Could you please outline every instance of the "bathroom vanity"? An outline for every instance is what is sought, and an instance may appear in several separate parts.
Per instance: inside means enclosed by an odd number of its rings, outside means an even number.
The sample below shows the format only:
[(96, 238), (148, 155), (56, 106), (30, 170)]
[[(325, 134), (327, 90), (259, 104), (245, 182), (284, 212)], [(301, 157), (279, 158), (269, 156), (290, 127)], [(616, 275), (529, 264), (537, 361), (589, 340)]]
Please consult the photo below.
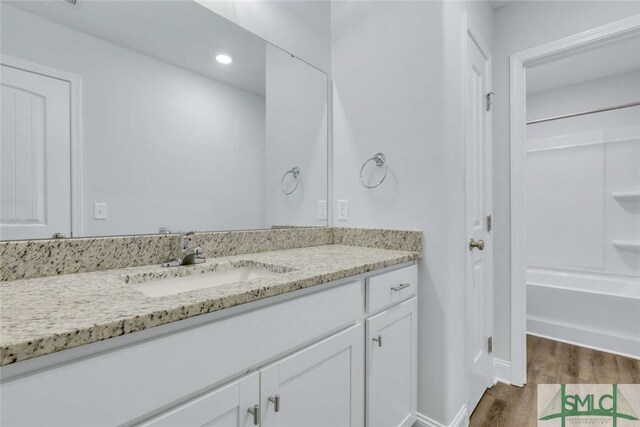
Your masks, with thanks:
[[(421, 232), (330, 227), (334, 214), (348, 221), (347, 199), (336, 208), (330, 196), (331, 79), (325, 71), (211, 11), (204, 1), (130, 2), (44, 1), (0, 2), (2, 100), (0, 258), (0, 424), (4, 426), (276, 426), (283, 427), (410, 426), (416, 419), (416, 325), (417, 261), (423, 249)], [(376, 191), (388, 175), (385, 155), (365, 153), (359, 176), (363, 191)]]
[[(11, 305), (36, 304), (37, 308), (24, 310), (21, 320), (3, 312), (3, 320), (14, 324), (16, 339), (2, 335), (1, 425), (43, 425), (254, 426), (411, 426), (416, 418), (416, 329), (417, 253), (340, 245), (330, 245), (216, 258), (199, 265), (171, 268), (145, 266), (3, 283), (3, 296)], [(209, 274), (214, 285), (196, 290), (171, 292), (171, 282), (188, 286), (191, 280), (201, 280)], [(224, 283), (216, 275), (248, 270), (270, 273)], [(139, 287), (164, 286), (162, 295), (151, 296)], [(33, 321), (21, 331), (17, 325), (30, 316)], [(67, 301), (79, 302), (91, 293), (85, 307)], [(63, 312), (73, 304), (75, 312)], [(36, 317), (49, 314), (46, 322)], [(39, 326), (47, 334), (35, 333)], [(23, 341), (30, 332), (34, 339)], [(71, 324), (75, 330), (64, 331)]]

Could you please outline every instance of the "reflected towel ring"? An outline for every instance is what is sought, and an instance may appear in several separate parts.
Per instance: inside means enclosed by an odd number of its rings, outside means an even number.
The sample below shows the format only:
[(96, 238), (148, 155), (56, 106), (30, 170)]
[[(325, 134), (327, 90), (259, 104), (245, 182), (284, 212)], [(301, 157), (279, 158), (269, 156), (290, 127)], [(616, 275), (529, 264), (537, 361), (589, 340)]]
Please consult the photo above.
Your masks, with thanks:
[[(298, 187), (299, 183), (300, 169), (299, 167), (293, 167), (293, 168), (285, 172), (283, 176), (282, 177), (280, 185), (281, 185), (281, 190), (283, 194), (288, 195), (293, 194), (291, 193), (295, 192)], [(295, 180), (295, 186), (291, 191), (287, 192), (283, 186), (285, 178), (289, 175), (290, 174), (291, 174)]]
[[(387, 164), (386, 157), (383, 153), (379, 152), (372, 157), (365, 161), (360, 170), (360, 180), (363, 186), (370, 189), (375, 188), (381, 185), (384, 181), (387, 175), (387, 168), (388, 168)], [(365, 183), (362, 177), (363, 170), (370, 161), (375, 161), (375, 166), (380, 167), (384, 167), (384, 173), (380, 181), (373, 185), (369, 185)]]

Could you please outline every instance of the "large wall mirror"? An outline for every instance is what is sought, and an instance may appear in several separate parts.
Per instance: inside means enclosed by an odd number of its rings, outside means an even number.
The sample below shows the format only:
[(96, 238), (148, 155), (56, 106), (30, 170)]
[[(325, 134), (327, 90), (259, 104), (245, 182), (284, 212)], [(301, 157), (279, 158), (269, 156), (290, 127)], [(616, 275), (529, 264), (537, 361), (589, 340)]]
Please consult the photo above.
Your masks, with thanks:
[(160, 233), (192, 230), (207, 231), (326, 225), (328, 126), (328, 75), (192, 1), (22, 1), (1, 1), (1, 52), (2, 56), (0, 184), (1, 200), (0, 240), (8, 240)]

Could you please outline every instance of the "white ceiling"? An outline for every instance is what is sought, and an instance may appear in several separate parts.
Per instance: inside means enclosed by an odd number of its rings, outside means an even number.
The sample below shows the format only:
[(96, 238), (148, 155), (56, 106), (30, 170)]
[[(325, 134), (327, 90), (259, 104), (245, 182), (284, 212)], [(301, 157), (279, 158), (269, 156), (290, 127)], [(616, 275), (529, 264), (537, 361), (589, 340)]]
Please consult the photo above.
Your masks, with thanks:
[(568, 85), (575, 84), (603, 77), (640, 69), (640, 36), (636, 35), (581, 51), (572, 55), (553, 59), (553, 60), (526, 69), (527, 93), (534, 93)]
[[(126, 1), (78, 0), (75, 7), (61, 0), (49, 1), (21, 1), (6, 1), (15, 7), (91, 35), (177, 66), (263, 96), (265, 92), (265, 52), (266, 44), (264, 40), (191, 0), (142, 1), (138, 0)], [(233, 57), (232, 64), (224, 65), (217, 62), (214, 57), (221, 52)]]

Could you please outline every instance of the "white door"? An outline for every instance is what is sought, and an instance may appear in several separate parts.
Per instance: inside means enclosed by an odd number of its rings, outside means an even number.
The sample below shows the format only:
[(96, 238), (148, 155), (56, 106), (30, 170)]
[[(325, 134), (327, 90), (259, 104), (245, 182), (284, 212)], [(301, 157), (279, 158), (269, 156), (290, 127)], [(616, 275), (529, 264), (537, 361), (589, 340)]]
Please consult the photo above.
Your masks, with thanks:
[(416, 395), (417, 387), (417, 298), (413, 298), (366, 320), (367, 332), (366, 354), (367, 378), (367, 427), (385, 427), (410, 426), (414, 423), (417, 403)]
[(468, 410), (472, 412), (487, 388), (491, 386), (493, 378), (493, 360), (490, 352), (492, 329), (492, 300), (493, 296), (492, 273), (492, 241), (490, 232), (492, 203), (491, 202), (491, 124), (490, 101), (490, 55), (483, 45), (467, 32), (467, 64), (465, 72), (465, 109), (466, 181), (467, 273), (466, 271), (467, 354), (469, 370), (468, 375)]
[[(249, 412), (249, 409), (254, 410), (259, 403), (260, 377), (257, 371), (238, 380), (207, 393), (184, 404), (141, 425), (147, 427), (198, 427), (202, 426), (213, 427), (246, 427), (257, 425), (259, 419)], [(257, 411), (259, 418), (259, 407)]]
[(0, 164), (0, 240), (51, 238), (56, 231), (71, 236), (71, 185), (70, 82), (3, 65), (1, 76), (1, 125)]
[(362, 326), (356, 325), (340, 333), (300, 351), (261, 370), (261, 385), (262, 427), (361, 427), (364, 423), (364, 385)]

